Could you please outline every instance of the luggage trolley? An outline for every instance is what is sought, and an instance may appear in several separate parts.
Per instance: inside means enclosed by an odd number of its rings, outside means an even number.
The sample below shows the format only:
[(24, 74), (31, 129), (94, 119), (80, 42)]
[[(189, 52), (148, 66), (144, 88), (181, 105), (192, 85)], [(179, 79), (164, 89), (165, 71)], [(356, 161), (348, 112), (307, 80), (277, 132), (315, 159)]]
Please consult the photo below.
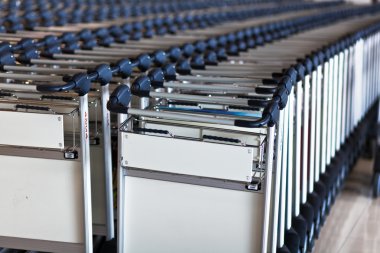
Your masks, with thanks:
[[(80, 95), (79, 102), (63, 102), (54, 109), (40, 102), (19, 103), (15, 100), (10, 99), (2, 100), (2, 107), (1, 114), (6, 124), (2, 124), (1, 151), (3, 190), (1, 209), (2, 211), (1, 246), (11, 248), (20, 248), (58, 252), (92, 252), (91, 176), (90, 172), (88, 107), (86, 87), (77, 86), (72, 82), (62, 87), (75, 90)], [(80, 132), (80, 147), (69, 151), (65, 149), (73, 143), (65, 139), (65, 131), (73, 131), (66, 127), (65, 122), (71, 120), (79, 112)], [(50, 87), (30, 85), (29, 89), (48, 91)]]
[[(128, 162), (128, 164), (121, 165), (127, 169), (119, 170), (119, 173), (126, 173), (126, 176), (119, 176), (119, 185), (123, 186), (119, 191), (119, 203), (123, 204), (120, 208), (119, 222), (124, 225), (119, 228), (124, 238), (129, 238), (135, 236), (130, 234), (130, 228), (124, 231), (126, 222), (131, 220), (130, 216), (123, 217), (123, 213), (128, 212), (130, 202), (124, 201), (125, 195), (129, 197), (128, 186), (124, 184), (130, 181), (134, 182), (143, 180), (148, 185), (155, 187), (161, 191), (163, 187), (157, 187), (163, 184), (168, 186), (173, 185), (180, 192), (192, 188), (187, 193), (189, 198), (197, 191), (192, 189), (207, 189), (207, 192), (218, 192), (219, 197), (221, 192), (229, 192), (229, 195), (249, 195), (248, 199), (256, 203), (264, 203), (264, 210), (260, 211), (255, 218), (260, 219), (257, 223), (262, 227), (263, 233), (257, 236), (262, 238), (262, 248), (264, 252), (268, 245), (275, 245), (269, 240), (276, 229), (276, 222), (271, 220), (272, 216), (271, 191), (275, 193), (280, 193), (281, 197), (281, 205), (285, 208), (281, 209), (280, 227), (280, 239), (290, 234), (282, 232), (286, 228), (289, 233), (294, 224), (294, 219), (300, 212), (297, 202), (300, 188), (297, 184), (297, 173), (301, 173), (297, 169), (300, 165), (293, 166), (300, 162), (300, 158), (295, 158), (302, 140), (305, 144), (305, 153), (302, 158), (310, 168), (308, 173), (309, 177), (305, 182), (308, 181), (308, 190), (311, 195), (315, 190), (321, 197), (321, 203), (316, 206), (318, 214), (315, 215), (315, 220), (316, 230), (318, 230), (319, 218), (323, 224), (323, 219), (329, 202), (330, 196), (334, 196), (340, 185), (340, 181), (334, 182), (332, 189), (332, 194), (326, 196), (317, 188), (318, 184), (319, 168), (318, 164), (319, 160), (319, 130), (318, 126), (321, 116), (319, 110), (322, 102), (319, 100), (318, 91), (320, 95), (321, 69), (317, 63), (312, 70), (306, 70), (311, 77), (306, 76), (307, 82), (301, 83), (302, 78), (298, 78), (298, 82), (289, 95), (288, 107), (281, 111), (277, 121), (277, 112), (278, 108), (274, 105), (264, 110), (262, 104), (254, 104), (258, 107), (254, 110), (245, 110), (248, 108), (241, 108), (247, 105), (248, 98), (235, 99), (234, 95), (247, 95), (256, 99), (265, 101), (261, 103), (267, 103), (271, 99), (273, 94), (269, 92), (265, 95), (258, 93), (252, 86), (253, 79), (260, 84), (262, 76), (268, 76), (270, 73), (265, 69), (269, 66), (277, 68), (272, 59), (269, 64), (259, 68), (260, 64), (256, 65), (245, 64), (245, 66), (233, 66), (229, 63), (225, 64), (221, 64), (217, 67), (207, 66), (206, 71), (196, 70), (193, 72), (204, 76), (178, 75), (179, 79), (194, 82), (186, 85), (182, 83), (166, 82), (169, 93), (164, 94), (163, 90), (159, 90), (155, 93), (148, 91), (152, 88), (149, 85), (147, 90), (136, 88), (137, 86), (145, 83), (154, 81), (154, 74), (159, 72), (150, 71), (148, 79), (143, 76), (136, 79), (132, 86), (132, 94), (141, 96), (141, 92), (147, 92), (159, 101), (164, 100), (162, 104), (152, 105), (154, 110), (145, 110), (146, 103), (150, 101), (145, 98), (140, 99), (143, 110), (138, 110), (131, 108), (127, 110), (118, 106), (112, 108), (124, 112), (129, 112), (132, 116), (126, 119), (119, 115), (119, 123), (121, 130), (119, 134), (121, 138), (127, 137), (131, 139), (120, 143), (120, 158), (126, 150), (128, 159), (124, 160)], [(83, 67), (82, 64), (88, 64), (88, 66), (98, 66), (103, 61), (114, 61), (118, 58), (114, 51), (107, 49), (98, 47), (89, 53), (85, 51), (77, 50), (70, 52), (71, 55), (66, 54), (54, 53), (51, 56), (57, 60), (33, 59), (27, 63), (40, 64), (34, 71), (47, 73), (51, 70), (45, 66), (60, 64), (64, 65), (73, 64)], [(226, 168), (230, 161), (223, 156), (224, 159), (218, 159), (217, 163), (212, 159), (217, 157), (202, 158), (202, 153), (206, 153), (207, 146), (211, 149), (220, 150), (220, 154), (224, 154), (230, 152), (229, 150), (242, 150), (248, 148), (254, 154), (258, 154), (257, 157), (250, 156), (250, 162), (246, 163), (246, 170), (248, 176), (248, 163), (251, 167), (250, 179), (235, 178), (232, 174), (228, 174), (227, 169), (221, 171), (227, 172), (222, 178), (217, 177), (220, 172), (216, 169), (210, 174), (203, 174), (209, 172), (210, 166), (204, 166), (209, 164)], [(336, 53), (331, 61), (326, 70), (329, 84), (333, 84), (327, 90), (329, 102), (327, 108), (332, 114), (337, 113), (338, 117), (343, 117), (339, 106), (343, 103), (339, 98), (340, 89), (344, 89), (341, 84), (343, 77), (344, 66), (341, 64), (344, 58), (341, 53)], [(177, 165), (185, 162), (187, 157), (185, 157), (182, 162), (175, 159), (166, 159), (169, 153), (175, 155), (185, 151), (189, 143), (198, 148), (200, 152), (196, 149), (198, 155), (195, 157), (201, 157), (200, 164), (195, 164), (195, 166), (184, 167), (183, 172)], [(130, 159), (129, 152), (132, 148), (129, 144), (137, 145), (137, 140), (143, 142), (147, 140), (152, 140), (159, 147), (156, 152), (157, 156), (157, 164), (150, 164), (145, 161), (141, 162), (141, 158), (142, 151), (153, 152), (150, 148), (140, 148), (138, 153), (131, 152), (132, 160)], [(329, 143), (328, 159), (338, 155), (340, 134), (339, 129), (340, 120), (329, 119), (328, 122)], [(33, 101), (29, 96), (29, 100), (19, 98), (15, 101), (11, 103), (11, 99), (7, 98), (8, 104), (17, 104), (18, 110), (28, 110), (24, 112), (33, 115), (39, 113), (41, 109), (46, 111), (46, 107), (41, 107), (46, 103)], [(257, 127), (252, 130), (244, 125), (240, 125), (244, 120), (249, 121), (253, 118), (257, 119), (263, 116), (270, 118), (270, 125), (275, 124), (278, 120), (278, 128), (276, 132), (272, 127), (266, 128), (257, 122), (252, 124)], [(87, 78), (92, 81), (100, 76), (99, 71), (104, 71), (109, 74), (111, 67), (107, 65), (103, 65), (94, 72), (90, 71), (87, 75), (77, 75), (76, 84), (81, 83), (85, 79), (85, 87), (89, 86)], [(112, 75), (106, 81), (102, 80), (102, 103), (103, 117), (102, 122), (109, 127), (107, 113), (104, 105), (108, 95), (108, 84)], [(122, 85), (122, 88), (118, 88), (114, 94), (113, 98), (117, 99), (121, 98), (123, 107), (129, 106), (130, 94), (127, 87)], [(303, 126), (300, 119), (296, 117), (302, 109), (300, 96), (305, 95), (305, 100), (308, 99), (311, 92), (310, 103), (305, 102), (305, 108), (310, 105), (310, 116), (305, 116)], [(287, 170), (276, 167), (274, 176), (275, 180), (274, 189), (270, 186), (272, 174), (270, 172), (273, 160), (270, 157), (276, 153), (275, 158), (276, 165), (281, 164), (288, 167)], [(214, 83), (217, 79), (228, 86), (233, 82), (241, 82), (240, 87), (229, 88), (228, 94), (221, 94), (220, 90), (224, 90), (228, 88)], [(191, 62), (191, 67), (202, 66), (198, 60), (206, 55), (205, 51), (199, 51), (199, 46), (196, 51), (203, 56), (193, 55)], [(6, 66), (6, 64), (2, 64), (6, 70), (15, 72), (20, 71), (24, 71), (29, 72), (28, 67), (13, 66)], [(361, 62), (355, 69), (355, 74), (351, 74), (358, 80), (369, 78), (369, 74), (363, 78), (360, 77), (360, 72), (362, 67)], [(6, 73), (0, 75), (4, 78), (13, 78), (17, 80), (24, 78), (18, 73)], [(59, 71), (60, 74), (82, 72), (82, 69), (56, 69), (56, 75)], [(53, 78), (53, 76), (43, 76), (39, 74), (27, 75), (32, 76), (37, 80), (36, 85), (40, 82), (47, 78)], [(367, 50), (367, 46), (359, 45), (357, 49), (353, 51), (354, 57), (358, 57), (363, 50)], [(61, 104), (52, 96), (47, 96), (43, 99), (50, 99), (53, 106)], [(278, 69), (288, 66), (289, 60), (286, 56), (282, 56), (283, 63)], [(141, 64), (141, 59), (147, 59), (138, 57), (130, 64), (134, 66)], [(284, 99), (279, 93), (275, 93), (275, 103), (279, 102), (281, 107), (281, 101), (276, 101)], [(188, 201), (182, 200), (183, 205), (193, 203), (197, 203), (193, 198)], [(186, 147), (182, 150), (172, 149), (173, 141), (177, 146)], [(270, 36), (268, 30), (265, 32), (265, 40), (273, 41)], [(234, 39), (228, 43), (241, 42), (241, 36), (237, 34), (238, 39)], [(304, 130), (305, 134), (310, 136), (311, 140), (305, 138), (305, 136), (300, 135), (301, 129)], [(191, 30), (190, 36), (184, 36), (185, 40), (190, 39), (194, 39), (191, 34), (197, 34)], [(342, 162), (334, 160), (330, 163), (337, 167)], [(236, 78), (236, 75), (249, 75), (251, 78)], [(364, 115), (364, 108), (368, 106), (363, 101), (362, 110), (359, 114)], [(140, 189), (140, 184), (134, 183), (132, 189)], [(161, 150), (161, 146), (169, 146), (168, 152)], [(55, 89), (50, 87), (48, 91), (60, 91), (63, 87)], [(99, 153), (102, 151), (91, 148), (91, 152)], [(149, 41), (145, 41), (144, 45), (150, 48)], [(314, 237), (311, 233), (312, 229), (308, 229), (310, 238)], [(239, 73), (232, 74), (233, 71), (226, 71), (229, 69), (234, 70)], [(277, 180), (281, 172), (283, 180)], [(49, 112), (55, 112), (60, 110), (48, 109)], [(254, 66), (257, 67), (256, 71), (249, 70)], [(165, 200), (168, 205), (170, 200), (168, 196)], [(207, 39), (203, 35), (195, 38)], [(306, 91), (302, 94), (302, 83)], [(184, 163), (192, 165), (193, 160)], [(129, 49), (126, 48), (123, 53), (127, 54)], [(47, 86), (39, 86), (42, 91)], [(111, 101), (110, 106), (115, 105), (115, 101)], [(298, 74), (302, 67), (297, 66)], [(195, 80), (204, 79), (197, 84)], [(92, 155), (93, 158), (102, 157), (97, 155)], [(108, 236), (112, 230), (109, 225)], [(169, 44), (173, 43), (173, 39), (169, 39)], [(196, 92), (191, 91), (197, 85)], [(205, 98), (205, 95), (211, 95), (211, 98)], [(362, 135), (366, 131), (362, 131), (357, 135)], [(284, 137), (284, 146), (280, 141)], [(236, 29), (233, 24), (229, 29)], [(150, 62), (144, 71), (149, 68), (151, 64)], [(176, 94), (179, 88), (181, 90), (180, 94)], [(274, 32), (273, 38), (279, 35)], [(4, 97), (9, 97), (9, 94), (3, 94)], [(215, 79), (215, 75), (223, 75)], [(302, 246), (302, 250), (306, 250), (306, 246)], [(2, 84), (7, 87), (12, 84)], [(113, 45), (120, 48), (122, 44), (118, 45)], [(212, 90), (209, 82), (213, 83)], [(231, 126), (237, 122), (238, 126)], [(62, 125), (64, 129), (67, 129), (66, 125)], [(85, 62), (80, 60), (91, 59)], [(244, 85), (245, 82), (249, 82), (249, 85)], [(167, 105), (164, 101), (170, 100)], [(109, 145), (104, 141), (105, 147)], [(210, 87), (205, 88), (205, 83)], [(171, 100), (180, 102), (172, 103)], [(143, 217), (144, 212), (141, 212), (141, 217)], [(136, 75), (131, 71), (130, 75)], [(273, 83), (275, 87), (279, 83)], [(23, 92), (17, 91), (17, 95)], [(97, 118), (90, 115), (89, 118)], [(306, 124), (312, 127), (304, 127)], [(201, 170), (193, 170), (199, 167)], [(303, 171), (302, 176), (307, 175)], [(298, 250), (298, 244), (294, 250)], [(316, 152), (314, 157), (313, 148)], [(115, 78), (116, 82), (121, 80)], [(280, 86), (288, 84), (281, 83)], [(309, 112), (308, 108), (303, 110)], [(137, 164), (135, 169), (133, 163)], [(109, 200), (113, 198), (108, 195)], [(256, 238), (255, 242), (261, 240)], [(313, 12), (308, 13), (303, 13), (309, 15)], [(312, 21), (306, 18), (307, 22)], [(23, 87), (21, 84), (16, 87)], [(278, 190), (281, 185), (281, 192)], [(162, 192), (163, 195), (169, 192)], [(224, 71), (226, 75), (220, 73)], [(251, 196), (255, 196), (253, 201)], [(277, 202), (275, 200), (274, 209)], [(120, 241), (124, 244), (124, 239)], [(289, 243), (285, 243), (288, 248)], [(122, 250), (125, 245), (121, 245)], [(261, 248), (257, 246), (257, 251)], [(249, 233), (244, 234), (248, 237)], [(308, 132), (310, 128), (312, 133)], [(317, 135), (314, 139), (314, 133)], [(253, 194), (252, 191), (258, 191)], [(110, 215), (107, 220), (110, 221)], [(296, 80), (293, 78), (292, 83)], [(278, 246), (284, 245), (279, 243)], [(309, 93), (306, 89), (310, 89)], [(316, 98), (313, 94), (317, 94)], [(66, 141), (69, 139), (64, 137)], [(316, 22), (313, 24), (320, 24)], [(127, 146), (124, 145), (128, 142)]]
[[(274, 127), (250, 129), (243, 124), (259, 126), (269, 119), (256, 122), (258, 123), (226, 117), (212, 117), (186, 113), (156, 111), (127, 108), (131, 95), (127, 84), (118, 87), (110, 97), (109, 110), (128, 113), (129, 117), (126, 121), (122, 121), (123, 115), (119, 117), (122, 122), (120, 132), (120, 148), (119, 195), (119, 212), (123, 212), (123, 220), (119, 222), (119, 239), (124, 242), (118, 252), (142, 252), (157, 249), (167, 251), (176, 250), (192, 252), (199, 251), (204, 247), (221, 251), (238, 250), (244, 252), (261, 251), (262, 243), (261, 234), (253, 234), (251, 229), (260, 228), (268, 237), (271, 190), (271, 168), (273, 159)], [(155, 224), (154, 228), (143, 228), (143, 224), (151, 224), (145, 219), (151, 219)], [(133, 115), (143, 116), (142, 122), (134, 123)], [(236, 166), (236, 161), (231, 159), (232, 154), (237, 157), (241, 165)], [(155, 157), (148, 160), (142, 158), (148, 153)], [(182, 236), (191, 239), (184, 245)], [(150, 244), (142, 243), (148, 236)], [(219, 241), (228, 235), (229, 241)], [(238, 167), (237, 171), (232, 171), (231, 167)], [(257, 205), (263, 207), (265, 202), (265, 208), (257, 209)], [(158, 220), (154, 214), (161, 214)], [(240, 232), (238, 237), (236, 231), (239, 227)], [(224, 217), (231, 217), (227, 221)], [(172, 238), (179, 238), (177, 242)], [(152, 203), (156, 208), (151, 208)], [(178, 231), (183, 232), (179, 236)], [(156, 236), (162, 233), (162, 237)]]
[[(102, 235), (106, 235), (108, 239), (112, 239), (114, 234), (113, 201), (111, 148), (110, 120), (109, 113), (105, 108), (105, 103), (103, 103), (101, 95), (91, 91), (91, 104), (90, 102), (91, 109), (88, 116), (91, 128), (88, 134), (90, 139), (91, 167), (92, 178), (93, 204), (92, 213), (93, 211), (94, 234)], [(19, 98), (42, 99), (46, 105), (48, 100), (52, 102), (62, 100), (72, 100), (76, 98), (71, 94), (45, 95), (36, 93), (32, 88), (28, 87), (28, 83), (50, 83), (55, 80), (55, 84), (62, 82), (62, 77), (56, 74), (71, 74), (76, 73), (76, 77), (83, 76), (84, 69), (57, 68), (53, 68), (45, 66), (23, 66), (8, 64), (1, 65), (12, 72), (0, 73), (1, 78), (11, 78), (20, 84), (10, 83), (1, 83), (0, 87), (2, 91), (7, 92)], [(101, 82), (102, 95), (108, 97), (108, 83)], [(94, 70), (99, 72), (103, 66), (101, 65)], [(46, 75), (55, 73), (55, 76)], [(34, 82), (29, 81), (34, 79)]]

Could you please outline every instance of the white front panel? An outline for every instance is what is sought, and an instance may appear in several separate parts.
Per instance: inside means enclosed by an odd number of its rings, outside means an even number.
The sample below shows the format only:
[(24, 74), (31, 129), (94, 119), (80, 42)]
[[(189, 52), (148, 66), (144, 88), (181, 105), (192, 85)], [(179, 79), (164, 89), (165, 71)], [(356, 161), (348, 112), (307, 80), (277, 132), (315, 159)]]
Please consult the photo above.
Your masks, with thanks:
[(0, 236), (14, 237), (32, 239), (64, 242), (77, 243), (83, 243), (83, 203), (82, 174), (80, 162), (76, 161), (57, 160), (0, 155)]
[(208, 252), (229, 253), (255, 253), (260, 252), (261, 246), (262, 227), (264, 203), (263, 194), (230, 190), (208, 187), (129, 177), (126, 177), (125, 190), (125, 221), (124, 225), (126, 230), (123, 253), (170, 253), (174, 252), (189, 253), (204, 253)]
[(122, 153), (123, 159), (122, 164), (126, 166), (144, 169), (180, 174), (239, 181), (251, 182), (252, 178), (252, 170), (254, 155), (257, 151), (254, 152), (254, 148), (248, 147), (203, 142), (179, 139), (127, 133), (123, 133), (122, 142)]
[(61, 149), (64, 148), (64, 140), (63, 117), (62, 115), (46, 114), (30, 113), (16, 112), (0, 111), (0, 117), (2, 122), (0, 125), (0, 144), (7, 145), (30, 147)]

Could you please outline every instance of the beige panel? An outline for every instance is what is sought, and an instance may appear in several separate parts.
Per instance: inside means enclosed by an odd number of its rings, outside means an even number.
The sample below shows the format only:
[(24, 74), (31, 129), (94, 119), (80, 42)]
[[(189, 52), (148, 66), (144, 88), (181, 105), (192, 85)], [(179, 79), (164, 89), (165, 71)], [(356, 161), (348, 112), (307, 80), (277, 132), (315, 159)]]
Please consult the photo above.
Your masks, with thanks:
[(2, 121), (0, 125), (0, 144), (8, 145), (32, 147), (63, 149), (64, 145), (63, 119), (62, 115), (44, 114), (32, 113), (14, 112), (0, 111), (0, 117)]
[(194, 253), (216, 252), (221, 253), (253, 253), (260, 252), (261, 242), (263, 211), (263, 194), (238, 191), (184, 184), (128, 177), (126, 181), (125, 198), (125, 223), (126, 231), (125, 244), (126, 248), (125, 253), (167, 253), (171, 252)]
[(0, 155), (0, 225), (0, 236), (17, 237), (32, 239), (77, 243), (83, 243), (83, 207), (82, 174), (80, 163), (76, 161), (42, 159), (7, 156)]
[(258, 148), (212, 143), (170, 138), (152, 136), (127, 133), (123, 133), (122, 153), (123, 157), (123, 165), (138, 168), (181, 174), (223, 179), (248, 182), (252, 182), (252, 170), (253, 164), (252, 162), (260, 151)]

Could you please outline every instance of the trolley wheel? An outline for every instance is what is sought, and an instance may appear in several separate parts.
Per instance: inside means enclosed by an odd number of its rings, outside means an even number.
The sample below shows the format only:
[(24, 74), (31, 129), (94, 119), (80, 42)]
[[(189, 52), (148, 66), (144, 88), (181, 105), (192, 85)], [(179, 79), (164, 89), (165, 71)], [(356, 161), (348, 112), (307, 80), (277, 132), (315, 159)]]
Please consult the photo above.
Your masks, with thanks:
[(380, 194), (380, 172), (376, 172), (374, 175), (373, 186), (373, 195), (376, 199)]
[(285, 231), (285, 244), (291, 253), (298, 253), (300, 248), (300, 238), (297, 232), (291, 227), (291, 228)]
[(291, 253), (289, 249), (284, 245), (283, 247), (279, 248), (277, 248), (277, 253)]
[(303, 216), (307, 223), (307, 232), (309, 232), (309, 234), (313, 227), (314, 214), (313, 207), (310, 203), (306, 202), (307, 203), (302, 204), (300, 210), (302, 216), (302, 218)]
[(309, 243), (307, 251), (309, 252), (313, 252), (315, 247), (315, 242), (314, 237), (313, 239), (309, 241)]
[(292, 226), (297, 233), (299, 237), (300, 243), (299, 242), (300, 252), (304, 252), (306, 250), (307, 246), (307, 230), (308, 226), (306, 219), (301, 215), (297, 215), (299, 216), (293, 217), (292, 222)]
[(105, 241), (102, 246), (97, 252), (100, 253), (106, 253), (117, 252), (117, 248), (116, 239), (112, 239), (111, 241)]
[(373, 159), (375, 155), (376, 151), (376, 138), (368, 138), (366, 142), (365, 143), (364, 148), (362, 153), (362, 157), (368, 159)]

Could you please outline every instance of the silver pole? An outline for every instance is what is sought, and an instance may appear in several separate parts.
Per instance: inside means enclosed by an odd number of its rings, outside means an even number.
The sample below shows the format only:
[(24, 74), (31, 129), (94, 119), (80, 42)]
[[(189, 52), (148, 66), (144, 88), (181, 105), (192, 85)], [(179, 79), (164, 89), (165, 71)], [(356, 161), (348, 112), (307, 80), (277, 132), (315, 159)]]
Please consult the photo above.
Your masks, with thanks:
[(281, 189), (280, 191), (281, 195), (280, 200), (279, 231), (279, 245), (277, 246), (282, 247), (284, 244), (285, 233), (286, 225), (286, 213), (287, 209), (286, 208), (287, 194), (286, 190), (287, 174), (288, 163), (287, 162), (288, 143), (289, 113), (288, 106), (283, 109), (284, 113), (283, 134), (283, 141), (281, 159), (282, 159), (281, 184)]
[(106, 218), (107, 240), (110, 240), (114, 238), (114, 221), (113, 198), (112, 168), (111, 134), (110, 117), (110, 112), (108, 111), (106, 106), (109, 98), (109, 84), (108, 84), (101, 87), (102, 92), (101, 93), (102, 115), (103, 141), (104, 163), (105, 183), (106, 205)]
[(294, 151), (293, 153), (294, 143), (294, 91), (294, 87), (289, 95), (288, 104), (286, 108), (284, 108), (288, 110), (288, 142), (286, 145), (288, 146), (287, 159), (287, 186), (287, 219), (286, 223), (287, 225), (287, 229), (290, 229), (292, 224), (292, 218), (294, 210), (292, 210), (294, 200), (293, 197), (293, 191), (295, 190), (293, 187), (293, 174), (294, 166), (293, 157)]
[(319, 176), (321, 172), (320, 166), (321, 158), (321, 132), (322, 124), (321, 120), (322, 94), (322, 67), (320, 64), (317, 68), (317, 75), (316, 92), (316, 124), (315, 151), (315, 181), (319, 181)]
[(301, 161), (302, 141), (301, 137), (302, 125), (302, 104), (303, 98), (302, 81), (298, 81), (296, 88), (296, 108), (295, 141), (295, 155), (294, 153), (295, 164), (293, 176), (294, 178), (294, 194), (293, 209), (296, 216), (300, 213), (300, 208), (301, 196), (300, 191), (301, 191), (300, 187), (301, 167)]
[(276, 252), (277, 246), (281, 246), (280, 242), (283, 240), (280, 240), (278, 235), (279, 217), (279, 210), (281, 189), (282, 169), (282, 160), (281, 153), (282, 155), (283, 137), (284, 111), (284, 110), (280, 110), (278, 125), (277, 129), (276, 142), (276, 154), (275, 159), (276, 157), (275, 166), (275, 186), (274, 191), (273, 212), (272, 235), (272, 244), (270, 252)]
[[(123, 156), (122, 152), (123, 142), (123, 137), (122, 133), (119, 127), (118, 131), (118, 148), (117, 155), (118, 159), (117, 164), (117, 178), (118, 182), (117, 189), (118, 194), (117, 197), (117, 213), (118, 221), (117, 232), (118, 236), (117, 245), (117, 253), (126, 253), (126, 247), (125, 240), (126, 236), (125, 225), (125, 180), (124, 169), (122, 165)], [(119, 113), (117, 117), (117, 126), (120, 127), (127, 119), (129, 115)], [(124, 82), (129, 87), (131, 86), (129, 77)], [(131, 129), (132, 125), (127, 125), (128, 129)], [(132, 105), (130, 103), (128, 106)]]
[(315, 167), (315, 141), (316, 135), (315, 137), (316, 127), (316, 104), (317, 96), (316, 98), (317, 84), (316, 82), (317, 78), (317, 71), (313, 70), (312, 75), (311, 92), (306, 95), (311, 97), (311, 106), (310, 113), (311, 111), (310, 120), (310, 132), (309, 139), (310, 137), (309, 156), (309, 192), (313, 192), (314, 187)]
[(248, 106), (248, 100), (246, 99), (237, 98), (229, 97), (219, 97), (215, 96), (213, 97), (196, 95), (192, 95), (173, 93), (150, 92), (150, 96), (156, 98), (170, 99), (186, 101), (199, 102), (217, 104), (237, 105), (238, 106)]
[(272, 185), (273, 162), (275, 134), (275, 126), (267, 128), (267, 134), (267, 153), (266, 162), (267, 160), (266, 168), (265, 191), (264, 217), (263, 227), (262, 248), (261, 253), (267, 253), (269, 237), (269, 233), (270, 229), (269, 230), (270, 219), (272, 195), (271, 193)]
[(92, 212), (91, 189), (91, 179), (90, 156), (89, 131), (89, 124), (88, 101), (88, 94), (80, 97), (80, 104), (79, 102), (81, 121), (81, 135), (80, 133), (81, 141), (82, 160), (83, 180), (83, 189), (84, 211), (84, 236), (85, 240), (84, 244), (86, 253), (93, 253), (93, 243), (92, 220)]
[(327, 163), (327, 154), (326, 150), (327, 144), (328, 120), (328, 94), (329, 88), (328, 90), (329, 82), (329, 61), (324, 62), (323, 71), (323, 87), (322, 85), (323, 92), (323, 96), (321, 97), (322, 101), (323, 108), (322, 109), (322, 132), (321, 136), (322, 140), (321, 147), (321, 173), (324, 173)]
[(195, 116), (188, 114), (183, 114), (173, 113), (154, 111), (145, 110), (137, 109), (129, 108), (128, 113), (132, 115), (137, 115), (141, 116), (150, 117), (164, 118), (173, 120), (188, 121), (192, 121), (205, 123), (218, 124), (234, 126), (235, 121), (230, 119), (208, 118), (210, 117)]
[[(123, 154), (121, 153), (122, 147), (122, 133), (119, 128), (118, 133), (118, 155), (117, 153), (118, 160), (117, 165), (118, 173), (117, 178), (118, 176), (118, 190), (117, 188), (118, 194), (117, 198), (118, 200), (117, 212), (118, 220), (118, 224), (117, 231), (118, 229), (117, 251), (119, 253), (126, 253), (125, 238), (126, 238), (125, 233), (125, 212), (126, 214), (125, 207), (125, 180), (124, 169), (122, 166), (122, 160)], [(121, 126), (126, 119), (127, 119), (127, 115), (123, 114), (118, 114), (117, 126)]]

